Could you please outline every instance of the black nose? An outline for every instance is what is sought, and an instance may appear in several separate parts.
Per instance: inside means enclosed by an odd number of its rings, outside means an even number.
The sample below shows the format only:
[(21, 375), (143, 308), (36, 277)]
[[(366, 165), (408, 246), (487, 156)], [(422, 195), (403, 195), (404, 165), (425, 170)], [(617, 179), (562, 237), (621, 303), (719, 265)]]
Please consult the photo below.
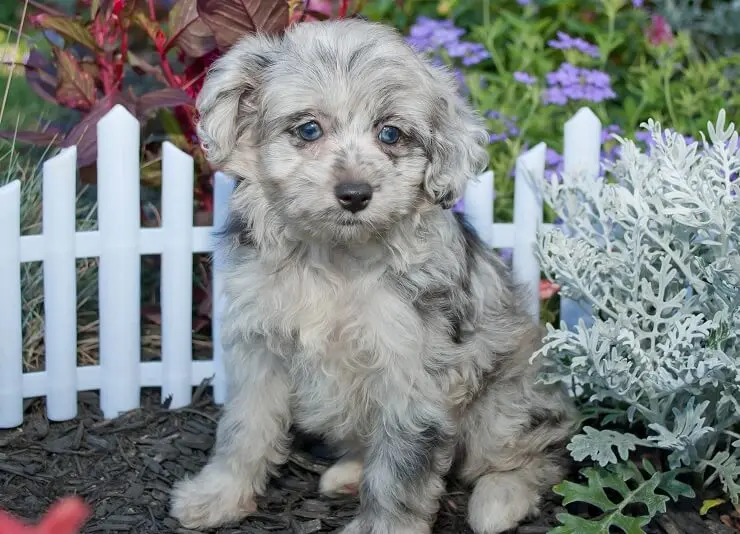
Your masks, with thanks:
[(335, 187), (335, 195), (343, 208), (354, 213), (365, 209), (369, 204), (373, 194), (372, 187), (366, 183), (341, 183)]

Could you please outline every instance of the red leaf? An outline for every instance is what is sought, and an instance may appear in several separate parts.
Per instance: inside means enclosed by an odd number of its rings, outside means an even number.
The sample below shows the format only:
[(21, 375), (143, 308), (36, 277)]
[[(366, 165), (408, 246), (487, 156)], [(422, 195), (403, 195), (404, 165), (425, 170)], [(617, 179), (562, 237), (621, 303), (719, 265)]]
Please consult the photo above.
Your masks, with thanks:
[(149, 320), (152, 323), (158, 325), (162, 325), (161, 307), (154, 305), (145, 305), (141, 307), (141, 311), (142, 317)]
[(35, 530), (39, 534), (77, 534), (91, 515), (91, 508), (77, 496), (63, 499), (52, 505)]
[(171, 10), (169, 18), (169, 26), (171, 34), (165, 46), (165, 50), (170, 50), (173, 46), (177, 46), (187, 55), (194, 58), (201, 57), (216, 49), (216, 41), (209, 27), (199, 16), (197, 6), (197, 0), (179, 0)]
[(127, 53), (127, 60), (128, 62), (137, 74), (146, 74), (155, 77), (161, 81), (166, 82), (161, 67), (153, 65), (143, 59), (129, 50)]
[(146, 13), (140, 9), (132, 13), (130, 19), (144, 30), (151, 39), (155, 40), (157, 35), (161, 32), (159, 25), (156, 21), (152, 21)]
[(146, 93), (139, 97), (136, 102), (137, 116), (142, 116), (146, 115), (152, 111), (158, 110), (164, 108), (171, 108), (183, 105), (194, 105), (194, 101), (189, 95), (179, 88), (166, 88)]
[(0, 533), (5, 534), (78, 534), (81, 528), (91, 515), (91, 509), (81, 498), (75, 496), (64, 498), (54, 503), (36, 526), (32, 526), (0, 510)]
[(59, 103), (56, 98), (57, 71), (51, 62), (36, 49), (32, 49), (25, 64), (25, 77), (28, 83), (34, 91), (42, 98), (47, 101), (55, 104)]
[(51, 30), (57, 33), (67, 40), (84, 46), (91, 50), (98, 50), (98, 47), (92, 35), (86, 26), (81, 22), (72, 17), (58, 16), (54, 16), (46, 14), (40, 14), (31, 18), (32, 23), (36, 26), (47, 30)]
[(90, 109), (95, 102), (97, 97), (97, 93), (94, 79), (91, 73), (81, 67), (78, 61), (71, 53), (61, 49), (53, 49), (58, 63), (58, 79), (57, 83), (56, 96), (59, 102), (68, 107), (78, 109), (86, 110)]
[(77, 166), (81, 168), (89, 166), (96, 162), (97, 154), (97, 122), (110, 111), (115, 104), (121, 104), (133, 114), (136, 107), (121, 95), (117, 94), (105, 98), (98, 101), (84, 117), (65, 137), (60, 146), (67, 147), (77, 145)]
[(201, 18), (211, 29), (219, 47), (228, 48), (246, 34), (258, 32), (269, 33), (282, 32), (288, 24), (289, 7), (287, 2), (283, 0), (277, 0), (269, 2), (258, 0), (197, 0), (197, 8)]
[(320, 21), (324, 21), (330, 19), (331, 15), (317, 11), (308, 9), (303, 12), (307, 17), (311, 17), (316, 20)]

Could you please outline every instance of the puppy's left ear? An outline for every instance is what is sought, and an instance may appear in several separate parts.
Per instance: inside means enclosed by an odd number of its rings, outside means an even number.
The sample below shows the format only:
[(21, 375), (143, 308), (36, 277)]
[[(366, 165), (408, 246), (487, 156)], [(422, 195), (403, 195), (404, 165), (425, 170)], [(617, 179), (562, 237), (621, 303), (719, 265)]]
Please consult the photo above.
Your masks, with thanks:
[(240, 136), (254, 131), (257, 121), (258, 111), (256, 101), (261, 90), (264, 72), (272, 63), (281, 46), (280, 38), (272, 35), (252, 34), (244, 37), (210, 67), (196, 103), (200, 118), (197, 124), (197, 132), (209, 161), (217, 167), (222, 168), (229, 160)]
[(428, 66), (433, 79), (434, 91), (438, 97), (431, 111), (431, 138), (428, 149), (430, 161), (424, 177), (424, 188), (434, 203), (440, 204), (445, 210), (453, 207), (463, 195), (467, 182), (482, 173), (490, 160), (487, 151), (488, 136), (482, 117), (471, 107), (459, 93), (455, 79), (448, 71)]

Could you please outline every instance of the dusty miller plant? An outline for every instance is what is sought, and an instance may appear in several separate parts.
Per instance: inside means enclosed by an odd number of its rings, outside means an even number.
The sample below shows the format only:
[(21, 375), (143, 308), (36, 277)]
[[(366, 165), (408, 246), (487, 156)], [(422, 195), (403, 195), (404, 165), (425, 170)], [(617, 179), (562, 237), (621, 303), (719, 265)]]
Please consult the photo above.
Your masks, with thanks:
[[(646, 155), (631, 141), (620, 138), (621, 156), (607, 167), (604, 179), (576, 173), (546, 182), (541, 188), (543, 198), (568, 226), (568, 233), (557, 228), (542, 233), (537, 252), (546, 275), (562, 287), (563, 296), (587, 302), (594, 319), (592, 324), (549, 326), (542, 350), (533, 356), (545, 362), (544, 381), (568, 383), (584, 407), (584, 426), (568, 445), (573, 459), (598, 464), (583, 473), (588, 480), (586, 487), (567, 481), (555, 488), (567, 501), (582, 500), (598, 506), (605, 513), (593, 522), (564, 514), (558, 532), (607, 532), (609, 526), (620, 526), (629, 533), (665, 508), (668, 498), (655, 492), (662, 490), (673, 498), (694, 493), (675, 480), (675, 475), (687, 470), (698, 474), (706, 487), (717, 481), (734, 504), (740, 500), (740, 272), (740, 153), (734, 124), (725, 125), (724, 109), (699, 142), (687, 145), (683, 136), (665, 129), (651, 119), (641, 126), (651, 133), (655, 147)], [(651, 449), (665, 460), (664, 473), (643, 462), (646, 478), (630, 459), (637, 447)], [(603, 494), (603, 486), (613, 488), (625, 498), (647, 504), (648, 516), (624, 516), (627, 502), (614, 503)]]

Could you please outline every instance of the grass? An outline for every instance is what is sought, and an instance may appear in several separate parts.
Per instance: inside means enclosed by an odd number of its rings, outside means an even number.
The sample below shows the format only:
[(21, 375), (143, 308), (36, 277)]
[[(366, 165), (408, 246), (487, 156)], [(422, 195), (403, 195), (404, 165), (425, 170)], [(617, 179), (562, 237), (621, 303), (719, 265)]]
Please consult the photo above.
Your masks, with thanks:
[[(13, 139), (0, 141), (0, 187), (15, 180), (19, 180), (21, 184), (21, 231), (24, 235), (40, 233), (42, 221), (42, 163), (57, 152), (51, 147), (27, 147)], [(12, 67), (5, 65), (0, 66), (0, 129), (12, 132), (25, 130), (42, 131), (47, 123), (63, 116), (58, 107), (37, 95), (25, 80), (23, 66)], [(44, 329), (43, 270), (40, 262), (22, 264), (21, 270), (23, 349), (24, 371), (34, 371), (44, 369)], [(97, 305), (96, 262), (92, 260), (77, 260), (78, 286), (78, 352), (81, 363), (89, 363), (96, 358), (97, 342), (93, 332), (96, 328)], [(0, 56), (6, 60), (21, 61), (32, 39), (23, 34), (23, 27), (16, 30), (0, 27)], [(95, 227), (96, 206), (88, 201), (78, 201), (78, 230), (89, 230)], [(80, 188), (79, 194), (84, 193), (84, 188)]]

